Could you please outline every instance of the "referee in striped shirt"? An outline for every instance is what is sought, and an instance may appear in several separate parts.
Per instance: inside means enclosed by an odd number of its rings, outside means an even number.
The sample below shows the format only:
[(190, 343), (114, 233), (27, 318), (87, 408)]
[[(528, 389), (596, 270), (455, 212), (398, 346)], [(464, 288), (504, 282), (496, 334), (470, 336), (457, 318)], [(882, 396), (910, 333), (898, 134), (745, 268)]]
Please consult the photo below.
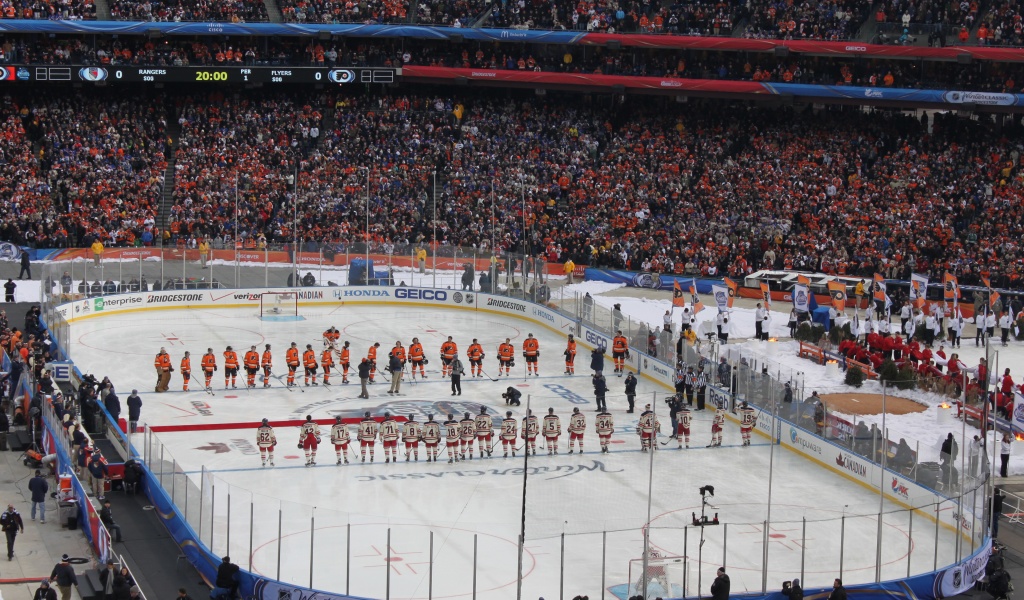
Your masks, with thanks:
[(700, 411), (705, 409), (706, 393), (706, 387), (708, 380), (707, 374), (704, 371), (703, 365), (698, 367), (698, 371), (695, 376), (693, 385), (696, 391), (697, 399), (697, 406), (696, 410)]

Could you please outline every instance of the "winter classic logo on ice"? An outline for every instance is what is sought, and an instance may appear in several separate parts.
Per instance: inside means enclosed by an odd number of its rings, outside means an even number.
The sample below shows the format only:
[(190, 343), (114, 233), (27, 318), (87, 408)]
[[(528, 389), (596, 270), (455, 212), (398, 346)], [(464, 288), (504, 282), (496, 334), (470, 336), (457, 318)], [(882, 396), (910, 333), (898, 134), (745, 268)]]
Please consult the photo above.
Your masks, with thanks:
[(797, 446), (820, 455), (822, 454), (822, 448), (812, 440), (805, 437), (801, 436), (796, 428), (792, 427), (790, 429), (790, 439), (794, 446)]

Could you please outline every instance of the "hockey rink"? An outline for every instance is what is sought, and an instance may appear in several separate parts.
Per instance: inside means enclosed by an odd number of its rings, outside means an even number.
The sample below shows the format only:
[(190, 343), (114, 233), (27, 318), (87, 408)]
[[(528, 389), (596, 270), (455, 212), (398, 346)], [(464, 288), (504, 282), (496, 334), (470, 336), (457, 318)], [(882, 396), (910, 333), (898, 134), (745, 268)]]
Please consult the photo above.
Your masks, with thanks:
[[(826, 586), (842, 572), (845, 584), (875, 581), (876, 552), (881, 552), (881, 580), (929, 571), (954, 559), (956, 534), (885, 500), (880, 506), (878, 494), (782, 448), (755, 434), (752, 447), (741, 447), (738, 426), (727, 422), (723, 448), (709, 448), (711, 411), (695, 413), (690, 449), (678, 450), (674, 440), (653, 455), (642, 452), (634, 428), (643, 405), (653, 403), (667, 432), (669, 416), (662, 400), (669, 392), (641, 377), (635, 414), (627, 414), (623, 386), (607, 359), (608, 405), (617, 425), (610, 454), (601, 454), (593, 428), (595, 406), (588, 349), (580, 343), (575, 377), (563, 376), (565, 336), (531, 323), (480, 312), (375, 306), (346, 306), (342, 309), (302, 309), (300, 319), (262, 320), (249, 309), (202, 309), (110, 314), (73, 323), (71, 355), (82, 372), (111, 378), (123, 403), (133, 387), (143, 396), (142, 422), (157, 431), (131, 438), (157, 472), (162, 456), (165, 485), (204, 542), (243, 567), (290, 584), (361, 597), (428, 598), (515, 598), (525, 480), (525, 532), (523, 598), (628, 596), (631, 560), (641, 558), (645, 527), (649, 522), (651, 544), (661, 555), (687, 558), (664, 569), (670, 590), (653, 590), (652, 596), (697, 595), (697, 577), (706, 596), (718, 566), (726, 565), (734, 592), (761, 590), (764, 560), (769, 590), (802, 573), (805, 587)], [(536, 415), (553, 406), (565, 429), (574, 406), (588, 417), (585, 453), (567, 454), (568, 435), (563, 433), (558, 456), (502, 458), (497, 444), (492, 457), (453, 464), (426, 462), (422, 445), (418, 462), (385, 463), (379, 443), (374, 463), (359, 463), (357, 443), (350, 447), (349, 465), (337, 465), (326, 427), (315, 467), (305, 467), (296, 426), (277, 427), (276, 467), (261, 468), (252, 424), (265, 417), (273, 421), (361, 417), (365, 411), (444, 421), (447, 414), (477, 413), (482, 405), (497, 419), (510, 409), (518, 420), (526, 414), (527, 400)], [(284, 388), (283, 379), (247, 392), (242, 374), (237, 389), (224, 390), (222, 353), (229, 344), (241, 355), (252, 345), (272, 344), (277, 374), (284, 374), (284, 353), (292, 341), (322, 351), (322, 332), (334, 325), (351, 344), (354, 365), (376, 340), (381, 365), (396, 340), (420, 339), (429, 360), (426, 380), (405, 381), (397, 398), (379, 374), (369, 400), (360, 399), (357, 375), (348, 386), (332, 374), (333, 386)], [(463, 377), (463, 395), (455, 397), (440, 373), (439, 346), (450, 334), (458, 344), (461, 359), (474, 336), (484, 345), (486, 378)], [(511, 376), (497, 380), (496, 346), (509, 337), (518, 350), (529, 332), (541, 341), (540, 377), (527, 377), (520, 358)], [(169, 393), (154, 394), (153, 358), (161, 346), (167, 348), (175, 369)], [(203, 391), (199, 363), (208, 346), (213, 348), (221, 368), (213, 379), (213, 394)], [(700, 486), (716, 488), (706, 512), (723, 523), (702, 532), (690, 520), (701, 512)], [(193, 391), (182, 392), (178, 365), (185, 349), (192, 354)], [(523, 406), (507, 408), (499, 395), (510, 385), (522, 391)]]

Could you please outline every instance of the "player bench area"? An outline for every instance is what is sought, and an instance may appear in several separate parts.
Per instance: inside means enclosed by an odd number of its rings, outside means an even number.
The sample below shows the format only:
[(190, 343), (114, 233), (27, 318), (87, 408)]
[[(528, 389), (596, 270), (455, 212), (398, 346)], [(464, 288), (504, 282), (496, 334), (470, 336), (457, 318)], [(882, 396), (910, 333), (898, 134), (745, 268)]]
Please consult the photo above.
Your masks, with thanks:
[(855, 367), (860, 369), (868, 379), (877, 379), (878, 375), (870, 365), (855, 360), (838, 353), (828, 351), (812, 343), (801, 341), (799, 344), (798, 357), (811, 360), (820, 365), (825, 365), (830, 361), (834, 361), (845, 371)]

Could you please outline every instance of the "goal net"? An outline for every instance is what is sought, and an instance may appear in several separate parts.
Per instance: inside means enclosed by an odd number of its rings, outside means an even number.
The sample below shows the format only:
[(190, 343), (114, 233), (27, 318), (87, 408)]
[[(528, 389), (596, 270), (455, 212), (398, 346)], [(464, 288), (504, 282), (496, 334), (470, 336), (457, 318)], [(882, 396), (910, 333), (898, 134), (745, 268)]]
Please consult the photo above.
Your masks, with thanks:
[(286, 316), (298, 316), (298, 298), (296, 292), (262, 292), (260, 299), (260, 317), (281, 315)]
[(651, 600), (658, 598), (682, 598), (688, 596), (689, 588), (695, 588), (696, 584), (688, 571), (692, 565), (684, 556), (653, 556), (647, 559), (647, 565), (645, 571), (643, 558), (631, 559), (629, 563), (629, 580), (628, 597), (639, 596)]

